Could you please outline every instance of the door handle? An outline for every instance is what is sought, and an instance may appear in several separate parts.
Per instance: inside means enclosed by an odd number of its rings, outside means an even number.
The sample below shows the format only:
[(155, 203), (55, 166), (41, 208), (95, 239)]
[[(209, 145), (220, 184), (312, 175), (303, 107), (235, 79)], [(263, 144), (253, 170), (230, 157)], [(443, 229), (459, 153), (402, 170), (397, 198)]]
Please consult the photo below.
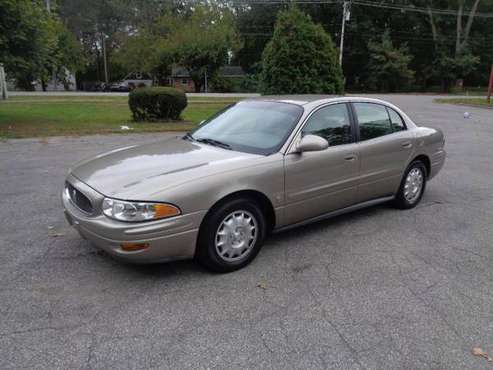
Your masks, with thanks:
[(343, 158), (347, 161), (354, 161), (357, 157), (357, 155), (355, 154), (349, 154), (347, 155)]
[(404, 142), (400, 145), (404, 148), (411, 148), (412, 146), (412, 142), (408, 141)]

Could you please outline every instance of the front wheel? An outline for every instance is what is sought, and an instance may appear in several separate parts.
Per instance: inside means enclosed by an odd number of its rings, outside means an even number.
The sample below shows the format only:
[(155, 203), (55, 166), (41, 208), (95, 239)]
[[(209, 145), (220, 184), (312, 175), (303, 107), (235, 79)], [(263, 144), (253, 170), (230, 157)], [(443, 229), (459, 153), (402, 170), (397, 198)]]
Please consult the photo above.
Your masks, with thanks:
[(420, 161), (415, 161), (410, 164), (406, 170), (398, 192), (395, 201), (396, 206), (401, 209), (409, 209), (415, 207), (421, 199), (425, 189), (427, 173), (425, 165)]
[(256, 203), (248, 199), (233, 199), (212, 210), (206, 217), (200, 231), (199, 236), (196, 256), (199, 263), (210, 270), (218, 272), (229, 272), (240, 269), (252, 261), (258, 253), (265, 237), (266, 229), (265, 217)]

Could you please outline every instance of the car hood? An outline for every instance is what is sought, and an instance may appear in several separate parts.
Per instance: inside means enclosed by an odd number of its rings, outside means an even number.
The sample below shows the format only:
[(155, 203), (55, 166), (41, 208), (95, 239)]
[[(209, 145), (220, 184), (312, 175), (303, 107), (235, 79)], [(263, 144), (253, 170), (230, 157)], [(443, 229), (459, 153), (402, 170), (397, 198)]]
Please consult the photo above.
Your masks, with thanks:
[(148, 144), (121, 148), (105, 153), (79, 163), (72, 169), (71, 174), (91, 187), (104, 195), (120, 199), (135, 200), (142, 200), (153, 199), (155, 195), (160, 193), (166, 189), (190, 181), (196, 180), (206, 176), (212, 176), (217, 173), (232, 170), (250, 163), (254, 163), (263, 156), (233, 151), (185, 140), (180, 137)]

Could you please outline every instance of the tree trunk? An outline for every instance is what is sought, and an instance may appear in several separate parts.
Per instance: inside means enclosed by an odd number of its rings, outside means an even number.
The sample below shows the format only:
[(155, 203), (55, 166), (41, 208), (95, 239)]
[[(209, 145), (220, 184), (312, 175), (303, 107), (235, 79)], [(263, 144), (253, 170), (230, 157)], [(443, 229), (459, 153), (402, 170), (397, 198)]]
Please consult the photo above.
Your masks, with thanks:
[(462, 38), (462, 44), (460, 45), (460, 49), (463, 49), (467, 44), (469, 37), (470, 32), (474, 18), (478, 8), (480, 0), (475, 0), (474, 4), (469, 13), (468, 18), (464, 32)]
[(191, 73), (191, 77), (194, 83), (195, 92), (198, 93), (200, 93), (202, 89), (203, 84), (203, 80), (201, 75), (199, 74)]
[(456, 38), (455, 57), (457, 58), (461, 48), (462, 29), (462, 25), (463, 5), (464, 5), (462, 1), (459, 1), (459, 5), (457, 13), (456, 24)]
[(434, 42), (435, 49), (436, 48), (437, 36), (437, 30), (436, 25), (434, 20), (432, 11), (430, 7), (428, 7), (428, 12), (431, 29), (432, 33), (432, 37)]
[[(465, 0), (459, 0), (459, 6), (457, 14), (456, 38), (455, 59), (459, 57), (466, 47), (469, 39), (469, 36), (472, 25), (480, 0), (475, 0), (473, 6), (469, 12), (465, 29), (462, 26), (462, 19), (464, 12), (464, 4)], [(464, 76), (460, 75), (456, 77), (456, 86), (462, 85)]]

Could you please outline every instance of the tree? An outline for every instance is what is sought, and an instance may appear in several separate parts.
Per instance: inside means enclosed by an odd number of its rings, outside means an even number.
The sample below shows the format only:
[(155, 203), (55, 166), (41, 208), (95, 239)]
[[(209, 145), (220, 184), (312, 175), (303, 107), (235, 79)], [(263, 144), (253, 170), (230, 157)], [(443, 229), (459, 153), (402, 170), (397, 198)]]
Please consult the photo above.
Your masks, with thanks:
[[(174, 44), (171, 39), (172, 30), (176, 28), (184, 14), (176, 13), (177, 8), (169, 5), (161, 9), (158, 15), (151, 19), (149, 18), (146, 22), (137, 25), (135, 30), (124, 39), (121, 46), (116, 54), (116, 58), (126, 71), (131, 72), (141, 72), (149, 74), (155, 77), (159, 82), (164, 83), (167, 77), (170, 75), (173, 63), (175, 63), (177, 58)], [(151, 17), (150, 12), (145, 5), (141, 10), (147, 17)]]
[(4, 63), (9, 76), (15, 78), (18, 86), (27, 90), (34, 89), (34, 82), (40, 80), (45, 91), (47, 82), (55, 72), (66, 84), (66, 69), (73, 71), (80, 69), (83, 65), (80, 44), (70, 32), (65, 28), (56, 15), (47, 12), (43, 1), (21, 0), (0, 0), (0, 60)]
[(449, 92), (453, 81), (461, 76), (466, 76), (473, 72), (479, 63), (479, 57), (475, 56), (468, 52), (463, 52), (457, 56), (450, 57), (446, 52), (447, 51), (439, 50), (433, 63), (433, 74), (440, 79), (442, 83), (442, 91)]
[(46, 67), (52, 69), (55, 73), (57, 80), (62, 82), (62, 83), (67, 91), (70, 87), (70, 82), (67, 78), (69, 72), (74, 74), (80, 71), (84, 70), (86, 61), (81, 43), (58, 19), (54, 25), (54, 30), (57, 36), (57, 40), (52, 59), (53, 64)]
[(190, 16), (185, 19), (176, 22), (170, 33), (169, 39), (174, 48), (177, 62), (188, 70), (195, 85), (196, 92), (200, 92), (204, 82), (204, 77), (206, 73), (211, 77), (215, 75), (219, 67), (227, 63), (229, 55), (233, 53), (239, 48), (240, 44), (236, 31), (233, 16), (229, 10), (215, 6), (199, 5), (194, 8)]
[(138, 30), (136, 34), (128, 37), (119, 54), (122, 64), (128, 68), (150, 73), (161, 79), (169, 74), (172, 64), (177, 64), (186, 68), (194, 82), (196, 91), (200, 92), (204, 83), (205, 74), (212, 78), (220, 67), (228, 62), (229, 55), (235, 52), (240, 45), (236, 30), (232, 13), (226, 8), (222, 8), (215, 5), (199, 5), (176, 14), (170, 11), (156, 19), (154, 23)]
[(30, 0), (0, 0), (0, 59), (4, 64), (8, 76), (16, 78), (18, 86), (28, 90), (34, 89), (32, 82), (46, 74), (46, 64), (50, 62), (54, 50), (56, 46), (56, 36), (54, 32), (54, 24), (52, 19), (38, 2)]
[(388, 29), (383, 34), (380, 41), (373, 41), (369, 43), (368, 48), (370, 53), (369, 58), (369, 85), (381, 91), (388, 91), (393, 92), (397, 90), (402, 90), (412, 79), (415, 72), (408, 68), (412, 58), (409, 54), (407, 45), (402, 45), (398, 48), (394, 47)]
[(85, 58), (88, 63), (87, 74), (85, 78), (102, 81), (107, 78), (111, 81), (115, 77), (120, 77), (117, 72), (119, 65), (113, 62), (113, 54), (118, 50), (128, 34), (134, 30), (136, 11), (134, 4), (135, 0), (59, 0), (58, 11), (60, 17), (64, 23), (82, 44)]
[(126, 71), (131, 72), (142, 72), (152, 75), (160, 81), (164, 81), (169, 75), (173, 61), (173, 52), (169, 46), (167, 41), (166, 36), (154, 34), (150, 28), (144, 28), (136, 35), (131, 36), (125, 41), (120, 49), (115, 55), (116, 58)]
[(309, 16), (293, 6), (286, 10), (279, 12), (272, 39), (268, 43), (263, 53), (262, 62), (261, 82), (264, 94), (303, 94), (307, 93), (322, 94), (338, 94), (343, 92), (343, 75), (337, 60), (337, 52), (331, 38), (320, 25), (316, 25)]
[[(434, 53), (435, 59), (433, 63), (433, 73), (441, 79), (443, 91), (449, 91), (452, 79), (462, 79), (474, 71), (479, 64), (480, 58), (472, 54), (470, 44), (472, 26), (476, 19), (476, 15), (480, 6), (481, 0), (448, 0), (441, 4), (451, 8), (455, 13), (455, 42), (453, 48), (448, 41), (450, 32), (453, 26), (449, 21), (439, 17), (431, 7), (431, 0), (426, 0), (429, 2), (428, 7), (428, 19), (432, 37), (434, 44)], [(486, 6), (490, 9), (493, 4), (490, 0), (483, 0), (483, 4), (490, 2)]]
[(245, 7), (243, 3), (238, 3), (234, 9), (236, 17), (237, 26), (243, 40), (242, 47), (235, 56), (235, 63), (241, 65), (244, 70), (251, 73), (255, 73), (259, 66), (264, 48), (272, 36), (272, 32), (276, 21), (276, 17), (281, 5), (267, 4), (263, 3), (259, 4), (252, 3), (251, 5)]

